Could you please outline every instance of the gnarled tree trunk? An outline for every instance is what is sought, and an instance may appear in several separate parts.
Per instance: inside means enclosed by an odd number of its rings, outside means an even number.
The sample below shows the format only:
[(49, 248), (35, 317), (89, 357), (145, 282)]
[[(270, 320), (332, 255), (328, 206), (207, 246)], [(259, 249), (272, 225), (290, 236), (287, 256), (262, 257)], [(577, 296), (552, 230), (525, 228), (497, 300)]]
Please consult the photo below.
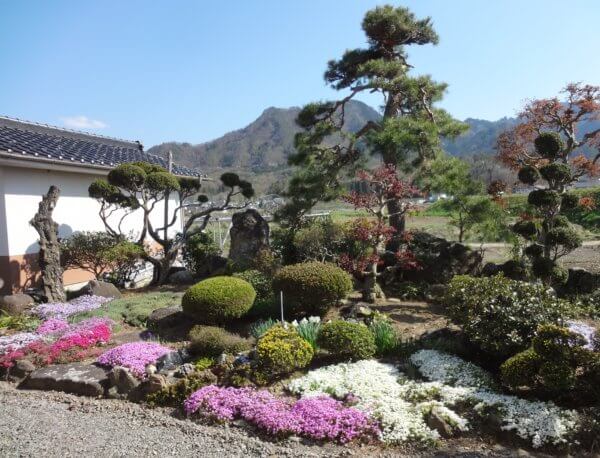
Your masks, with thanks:
[(63, 269), (60, 262), (60, 246), (58, 240), (58, 225), (52, 218), (52, 214), (60, 194), (60, 190), (55, 186), (51, 186), (48, 192), (41, 200), (38, 211), (30, 222), (39, 234), (39, 243), (40, 247), (38, 261), (41, 272), (41, 276), (43, 292), (49, 302), (62, 302), (66, 300), (63, 282)]

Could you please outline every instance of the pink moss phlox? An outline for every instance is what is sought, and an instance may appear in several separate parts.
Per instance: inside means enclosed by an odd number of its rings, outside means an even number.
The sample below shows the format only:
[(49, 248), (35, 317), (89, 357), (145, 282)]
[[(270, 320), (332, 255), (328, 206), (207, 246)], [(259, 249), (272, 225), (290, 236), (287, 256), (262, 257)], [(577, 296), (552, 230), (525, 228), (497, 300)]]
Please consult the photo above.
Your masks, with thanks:
[(90, 295), (83, 295), (69, 302), (60, 302), (40, 304), (33, 309), (33, 313), (42, 318), (54, 318), (65, 319), (71, 315), (100, 308), (99, 307), (103, 304), (113, 299), (110, 298)]
[(273, 435), (281, 436), (295, 434), (318, 440), (331, 440), (343, 443), (362, 438), (376, 437), (380, 431), (378, 425), (365, 413), (351, 407), (347, 407), (341, 402), (326, 396), (301, 399), (292, 404), (276, 397), (265, 389), (259, 391), (249, 388), (220, 387), (210, 384), (193, 393), (184, 403), (184, 410), (188, 415), (201, 414), (219, 421), (230, 421), (236, 418), (241, 418)]
[(40, 335), (44, 335), (51, 334), (64, 331), (69, 328), (69, 323), (65, 320), (54, 318), (50, 318), (39, 325), (35, 332)]
[(99, 364), (110, 367), (121, 366), (128, 368), (137, 378), (144, 378), (146, 374), (145, 369), (146, 365), (154, 363), (159, 358), (165, 354), (171, 352), (172, 350), (157, 343), (151, 342), (133, 342), (120, 345), (103, 353), (97, 360)]

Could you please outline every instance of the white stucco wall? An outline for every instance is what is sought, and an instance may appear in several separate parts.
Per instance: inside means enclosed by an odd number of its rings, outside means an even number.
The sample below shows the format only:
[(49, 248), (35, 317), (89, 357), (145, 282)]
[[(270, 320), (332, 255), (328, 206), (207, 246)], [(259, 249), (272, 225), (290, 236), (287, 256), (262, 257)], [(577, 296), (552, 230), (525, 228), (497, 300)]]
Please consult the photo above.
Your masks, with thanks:
[[(0, 166), (0, 232), (6, 230), (4, 237), (0, 236), (0, 256), (14, 256), (38, 252), (37, 233), (28, 223), (37, 210), (42, 195), (46, 193), (51, 185), (57, 185), (62, 192), (52, 218), (59, 224), (59, 233), (61, 237), (67, 237), (75, 231), (104, 231), (104, 226), (98, 214), (99, 204), (88, 196), (87, 190), (91, 182), (100, 177), (100, 175), (76, 173), (61, 171)], [(122, 227), (126, 232), (139, 230), (142, 213), (138, 211), (126, 218)], [(164, 208), (160, 202), (152, 213), (152, 221), (155, 227), (162, 226)], [(171, 230), (171, 234), (180, 230), (180, 221)], [(177, 201), (173, 198), (169, 208), (175, 208)], [(119, 220), (119, 214), (114, 214), (115, 221)]]

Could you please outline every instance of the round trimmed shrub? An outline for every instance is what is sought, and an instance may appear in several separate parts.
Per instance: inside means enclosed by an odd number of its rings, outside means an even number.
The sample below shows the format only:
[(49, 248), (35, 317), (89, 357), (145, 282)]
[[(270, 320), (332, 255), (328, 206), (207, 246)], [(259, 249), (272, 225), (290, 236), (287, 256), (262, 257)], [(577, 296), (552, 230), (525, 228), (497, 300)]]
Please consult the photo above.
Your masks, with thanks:
[(559, 153), (563, 147), (563, 143), (562, 140), (558, 134), (554, 132), (544, 132), (537, 137), (534, 141), (534, 144), (537, 152), (543, 157), (549, 159), (554, 159)]
[(539, 171), (540, 175), (549, 183), (554, 183), (565, 184), (569, 183), (572, 179), (571, 171), (570, 167), (566, 164), (562, 163), (553, 163), (542, 166)]
[(218, 276), (201, 281), (188, 289), (182, 299), (182, 307), (184, 312), (200, 323), (207, 324), (217, 324), (241, 317), (249, 311), (256, 297), (256, 292), (250, 283), (239, 278), (222, 276)]
[(526, 165), (519, 170), (518, 174), (518, 178), (523, 184), (533, 185), (536, 181), (540, 179), (540, 173), (536, 167), (530, 165)]
[(544, 189), (539, 189), (531, 192), (528, 196), (528, 203), (536, 207), (558, 207), (561, 202), (561, 197), (556, 191)]
[(221, 355), (222, 353), (235, 354), (251, 349), (252, 345), (251, 341), (240, 336), (229, 332), (222, 328), (214, 326), (197, 326), (192, 327), (189, 333), (189, 337), (190, 343), (188, 347), (191, 353), (198, 355), (215, 357)]
[(531, 258), (535, 258), (539, 257), (543, 255), (544, 247), (540, 244), (534, 243), (534, 244), (527, 246), (524, 250), (524, 254), (529, 257)]
[(568, 271), (560, 266), (554, 261), (547, 258), (540, 257), (533, 260), (532, 269), (533, 274), (547, 284), (558, 285), (564, 284), (568, 279)]
[(527, 239), (531, 239), (537, 235), (538, 229), (534, 221), (528, 220), (520, 220), (515, 223), (512, 227), (513, 232)]
[(327, 350), (332, 354), (344, 360), (358, 360), (371, 358), (376, 353), (377, 349), (375, 339), (373, 333), (364, 324), (340, 320), (327, 323), (322, 326), (318, 339), (318, 343), (320, 347)]
[(562, 195), (561, 200), (561, 210), (568, 210), (576, 208), (579, 204), (579, 197), (576, 195), (572, 193), (566, 193)]
[(530, 348), (522, 352), (518, 353), (507, 360), (501, 365), (500, 369), (502, 382), (507, 386), (512, 388), (525, 387), (533, 387), (536, 383), (536, 375), (540, 368), (542, 360), (533, 349)]
[(299, 335), (297, 331), (292, 328), (286, 329), (280, 325), (276, 325), (267, 330), (258, 341), (256, 348), (258, 363), (268, 375), (277, 375), (286, 374), (305, 367), (310, 363), (314, 355), (314, 351), (311, 345)]
[(445, 299), (448, 315), (453, 322), (462, 328), (468, 339), (475, 345), (493, 357), (506, 358), (529, 347), (539, 325), (549, 323), (558, 323), (565, 311), (565, 302), (557, 298), (546, 285), (511, 280), (501, 275), (491, 277), (456, 276), (451, 281)]
[(247, 316), (254, 318), (261, 318), (265, 319), (278, 317), (279, 313), (279, 306), (273, 292), (272, 285), (272, 279), (264, 273), (257, 270), (247, 270), (242, 272), (234, 273), (233, 276), (244, 280), (252, 285), (256, 292), (256, 297), (250, 310), (248, 311)]
[(273, 289), (276, 295), (283, 290), (284, 302), (284, 310), (293, 317), (312, 316), (323, 316), (329, 308), (344, 298), (351, 292), (353, 287), (350, 275), (340, 268), (330, 263), (308, 262), (283, 267), (275, 276), (273, 280)]
[(555, 246), (559, 245), (564, 247), (568, 250), (573, 250), (581, 246), (582, 240), (580, 236), (573, 228), (569, 227), (553, 227), (546, 235), (546, 244), (550, 246)]

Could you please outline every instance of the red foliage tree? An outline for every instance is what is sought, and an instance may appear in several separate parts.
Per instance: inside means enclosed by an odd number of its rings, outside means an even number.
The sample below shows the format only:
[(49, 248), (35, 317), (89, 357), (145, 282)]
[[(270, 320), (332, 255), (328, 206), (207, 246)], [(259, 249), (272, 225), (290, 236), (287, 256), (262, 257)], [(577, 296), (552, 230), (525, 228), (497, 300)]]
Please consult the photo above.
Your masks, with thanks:
[[(366, 189), (362, 192), (354, 191), (343, 197), (346, 202), (350, 203), (357, 209), (363, 210), (368, 213), (368, 217), (358, 218), (352, 222), (351, 231), (353, 238), (365, 247), (364, 255), (358, 258), (352, 258), (348, 255), (342, 256), (339, 262), (342, 266), (364, 280), (363, 299), (371, 302), (385, 296), (377, 282), (377, 278), (381, 275), (378, 268), (381, 262), (381, 255), (384, 251), (386, 244), (394, 237), (396, 230), (389, 223), (390, 218), (395, 216), (402, 217), (413, 205), (406, 199), (417, 194), (417, 189), (409, 183), (400, 179), (397, 175), (396, 168), (392, 165), (384, 165), (372, 171), (363, 170), (357, 173), (357, 178)], [(397, 212), (392, 215), (387, 210), (390, 201), (400, 202)], [(408, 252), (404, 251), (397, 256), (399, 260), (407, 260)]]

